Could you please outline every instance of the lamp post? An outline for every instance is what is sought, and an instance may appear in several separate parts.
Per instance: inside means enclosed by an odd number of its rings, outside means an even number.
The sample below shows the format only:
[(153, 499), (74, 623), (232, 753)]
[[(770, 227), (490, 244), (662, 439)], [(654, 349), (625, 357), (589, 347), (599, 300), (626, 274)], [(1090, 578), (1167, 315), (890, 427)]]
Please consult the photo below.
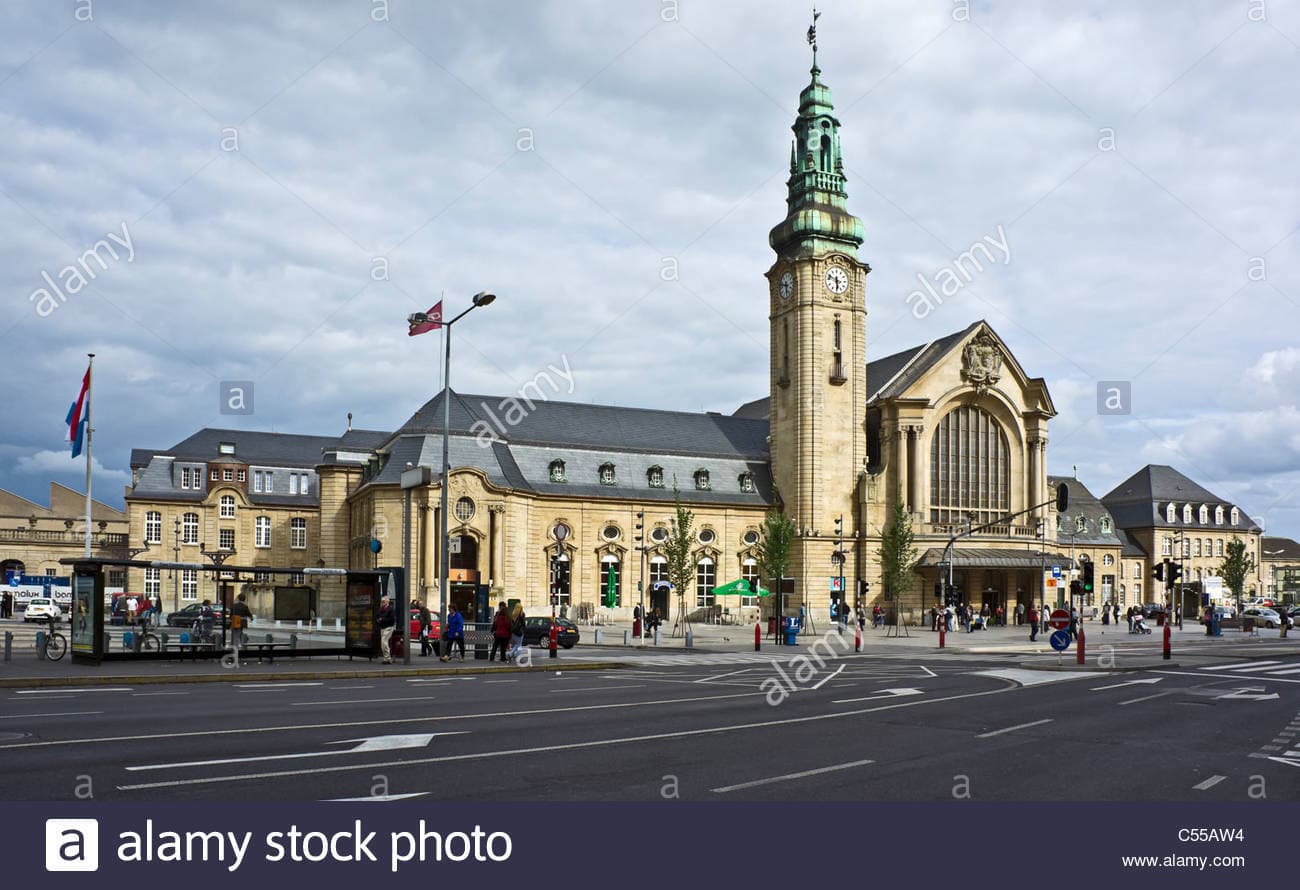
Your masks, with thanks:
[[(180, 517), (174, 517), (174, 562), (179, 562), (181, 523)], [(173, 611), (179, 610), (179, 594), (177, 570), (173, 568)]]
[[(446, 329), (444, 356), (443, 392), (442, 397), (444, 412), (442, 455), (440, 513), (440, 613), (444, 622), (446, 621), (449, 586), (448, 579), (450, 569), (448, 509), (449, 465), (450, 388), (449, 382), (451, 347), (451, 329), (454, 324), (474, 309), (491, 303), (496, 299), (495, 295), (487, 292), (479, 292), (472, 299), (472, 305), (450, 320), (441, 323)], [(412, 326), (430, 321), (427, 313), (419, 312), (409, 316), (408, 321)], [(448, 655), (449, 647), (445, 634), (440, 634), (440, 655)]]
[(564, 542), (568, 535), (569, 529), (564, 523), (557, 523), (553, 530), (556, 541), (555, 555), (552, 561), (552, 584), (551, 593), (552, 619), (556, 619), (560, 584), (560, 579), (562, 575), (562, 562)]
[(646, 612), (644, 602), (645, 570), (645, 557), (646, 551), (644, 529), (644, 523), (645, 515), (644, 511), (638, 511), (636, 517), (634, 542), (640, 555), (639, 561), (640, 575), (638, 585), (638, 596), (640, 612), (639, 634), (637, 642), (638, 647), (644, 645), (646, 622)]

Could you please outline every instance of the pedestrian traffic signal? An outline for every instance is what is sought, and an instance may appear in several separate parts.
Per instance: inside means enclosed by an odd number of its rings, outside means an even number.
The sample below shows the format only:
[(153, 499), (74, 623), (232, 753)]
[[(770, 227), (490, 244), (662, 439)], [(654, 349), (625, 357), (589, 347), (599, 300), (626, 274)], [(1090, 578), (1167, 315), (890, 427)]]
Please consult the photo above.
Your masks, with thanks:
[(1094, 563), (1090, 560), (1084, 562), (1082, 568), (1082, 590), (1086, 593), (1092, 593), (1094, 589)]

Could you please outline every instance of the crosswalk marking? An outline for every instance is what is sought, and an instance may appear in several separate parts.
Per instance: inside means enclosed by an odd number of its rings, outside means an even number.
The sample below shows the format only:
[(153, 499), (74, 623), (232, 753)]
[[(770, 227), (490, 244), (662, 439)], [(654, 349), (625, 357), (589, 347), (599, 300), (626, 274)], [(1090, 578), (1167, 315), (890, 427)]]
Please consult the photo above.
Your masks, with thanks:
[(1221, 664), (1201, 667), (1200, 669), (1208, 671), (1213, 670), (1221, 670), (1225, 669), (1238, 670), (1245, 668), (1251, 668), (1262, 667), (1268, 665), (1279, 665), (1284, 662), (1273, 660), (1271, 661), (1261, 661), (1241, 663), (1237, 662), (1225, 664)]
[(1210, 671), (1221, 670), (1230, 671), (1236, 674), (1257, 673), (1269, 676), (1282, 676), (1300, 674), (1300, 667), (1293, 662), (1287, 662), (1275, 660), (1266, 660), (1232, 664), (1223, 664), (1200, 667), (1201, 671)]

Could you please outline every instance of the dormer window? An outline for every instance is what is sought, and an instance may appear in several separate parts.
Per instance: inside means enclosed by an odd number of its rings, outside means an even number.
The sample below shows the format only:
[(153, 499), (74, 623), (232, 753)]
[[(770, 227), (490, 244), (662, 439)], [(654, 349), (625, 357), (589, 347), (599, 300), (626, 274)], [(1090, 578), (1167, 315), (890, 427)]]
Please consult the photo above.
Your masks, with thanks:
[(1222, 525), (1224, 521), (1224, 510), (1222, 506), (1217, 506), (1215, 510), (1215, 525)]
[(225, 455), (235, 455), (235, 444), (230, 442), (219, 443), (219, 453)]
[(556, 483), (562, 483), (566, 481), (565, 462), (561, 460), (553, 460), (549, 466), (549, 477), (551, 482)]
[(696, 490), (706, 491), (710, 489), (709, 473), (707, 469), (700, 469), (694, 472), (694, 482)]
[(599, 482), (603, 485), (614, 485), (616, 480), (615, 471), (615, 466), (611, 463), (604, 463), (599, 468)]
[(1186, 504), (1183, 508), (1183, 522), (1189, 524), (1192, 522), (1192, 508), (1190, 504)]
[(1166, 512), (1166, 522), (1172, 523), (1176, 521), (1176, 507), (1172, 502), (1167, 505)]
[(1233, 526), (1239, 525), (1240, 514), (1238, 508), (1233, 507), (1231, 511), (1231, 517), (1230, 521)]
[(1199, 522), (1203, 525), (1208, 524), (1208, 506), (1202, 504), (1199, 510)]
[(1111, 519), (1108, 517), (1102, 517), (1099, 524), (1101, 532), (1108, 534), (1113, 531), (1113, 525)]
[(753, 473), (745, 472), (739, 475), (739, 483), (740, 491), (746, 493), (751, 493), (755, 491)]
[(1064, 517), (1058, 514), (1056, 521), (1056, 529), (1058, 533), (1063, 532), (1065, 525), (1065, 521)]
[(1083, 516), (1078, 516), (1075, 523), (1076, 529), (1076, 533), (1082, 533), (1086, 531), (1086, 518)]
[(647, 472), (647, 481), (650, 488), (664, 488), (664, 483), (663, 468), (657, 465), (651, 467)]

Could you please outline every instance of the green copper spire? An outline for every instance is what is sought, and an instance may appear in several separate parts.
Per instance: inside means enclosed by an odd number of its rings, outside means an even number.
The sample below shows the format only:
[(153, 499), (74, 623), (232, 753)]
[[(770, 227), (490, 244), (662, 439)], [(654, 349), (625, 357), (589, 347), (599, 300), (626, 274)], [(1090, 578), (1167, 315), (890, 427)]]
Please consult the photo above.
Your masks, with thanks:
[(795, 135), (791, 160), (791, 175), (787, 182), (787, 218), (770, 232), (769, 243), (780, 254), (794, 253), (840, 251), (856, 258), (856, 248), (863, 243), (865, 234), (862, 222), (848, 212), (839, 136), (840, 123), (834, 115), (830, 88), (820, 81), (821, 71), (816, 62), (816, 37), (814, 24), (808, 36), (814, 52), (810, 84), (801, 92), (798, 116), (792, 128)]

